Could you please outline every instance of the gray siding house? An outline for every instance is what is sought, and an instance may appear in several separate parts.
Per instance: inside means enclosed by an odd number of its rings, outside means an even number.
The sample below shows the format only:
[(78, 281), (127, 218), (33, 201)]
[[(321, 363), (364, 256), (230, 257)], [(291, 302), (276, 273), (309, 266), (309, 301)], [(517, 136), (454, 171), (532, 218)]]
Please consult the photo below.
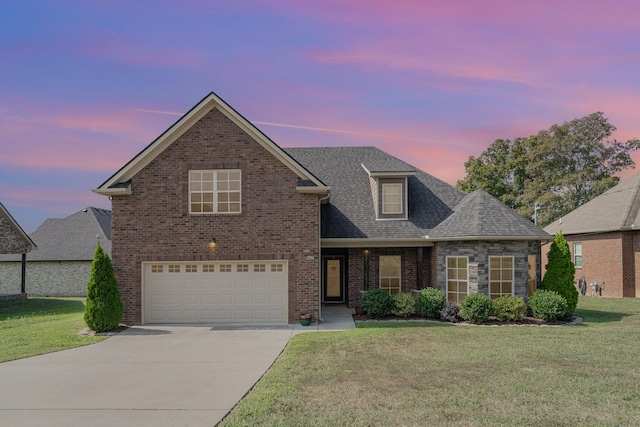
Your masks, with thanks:
[[(34, 232), (29, 236), (38, 246), (27, 255), (26, 293), (31, 296), (85, 296), (93, 256), (98, 241), (109, 256), (111, 252), (111, 211), (92, 207), (88, 207), (65, 218), (49, 218)], [(21, 266), (20, 257), (16, 255), (0, 255), (0, 293), (16, 293), (20, 288), (20, 276)]]

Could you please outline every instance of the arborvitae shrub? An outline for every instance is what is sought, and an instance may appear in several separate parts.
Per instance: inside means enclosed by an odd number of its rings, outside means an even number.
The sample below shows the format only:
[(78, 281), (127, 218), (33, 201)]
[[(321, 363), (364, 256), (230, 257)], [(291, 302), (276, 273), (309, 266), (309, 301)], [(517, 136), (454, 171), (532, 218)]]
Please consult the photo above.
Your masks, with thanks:
[(518, 321), (523, 320), (527, 313), (527, 307), (523, 298), (507, 295), (495, 299), (492, 301), (493, 309), (493, 313), (500, 321)]
[(421, 291), (418, 296), (416, 302), (416, 306), (418, 314), (431, 318), (439, 318), (440, 314), (445, 302), (445, 293), (435, 288), (426, 288)]
[(393, 297), (384, 290), (379, 288), (366, 291), (363, 295), (361, 301), (361, 308), (368, 317), (375, 318), (387, 316), (393, 313), (395, 306)]
[(459, 315), (462, 319), (476, 323), (481, 323), (487, 321), (492, 312), (492, 303), (489, 297), (485, 294), (477, 292), (468, 296), (461, 302)]
[(86, 307), (85, 308), (84, 319), (88, 327), (95, 332), (104, 332), (112, 329), (118, 326), (123, 314), (123, 304), (121, 300), (117, 282), (111, 261), (109, 257), (98, 244), (91, 267), (90, 276), (87, 287)]
[(564, 297), (567, 303), (567, 310), (574, 313), (578, 300), (578, 292), (574, 284), (575, 267), (571, 259), (571, 254), (566, 240), (562, 233), (558, 232), (555, 237), (548, 254), (548, 262), (545, 267), (546, 271), (544, 278), (540, 285), (539, 289), (553, 291)]
[(394, 309), (393, 313), (398, 316), (404, 317), (408, 317), (416, 312), (416, 300), (411, 293), (404, 293), (400, 292), (393, 296), (394, 304)]
[(549, 321), (564, 317), (567, 310), (567, 303), (564, 297), (553, 291), (539, 289), (530, 297), (528, 302), (534, 317)]
[(445, 301), (442, 308), (440, 312), (440, 320), (448, 322), (455, 323), (458, 321), (460, 304), (448, 301)]

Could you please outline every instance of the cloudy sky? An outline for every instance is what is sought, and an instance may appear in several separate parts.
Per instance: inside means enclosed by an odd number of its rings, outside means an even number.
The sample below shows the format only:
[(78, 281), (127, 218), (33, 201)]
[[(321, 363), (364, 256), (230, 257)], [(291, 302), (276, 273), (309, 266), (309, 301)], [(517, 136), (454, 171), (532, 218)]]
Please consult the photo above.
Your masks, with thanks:
[(478, 155), (496, 139), (531, 135), (550, 126), (601, 110), (618, 129), (615, 139), (640, 138), (640, 3), (636, 0), (514, 0), (318, 1), (280, 0), (258, 1), (159, 0), (137, 1), (0, 1), (0, 200), (28, 233), (34, 231), (47, 217), (63, 217), (89, 206), (110, 208), (109, 199), (91, 192), (212, 90), (283, 147), (374, 145), (450, 183), (464, 177), (464, 163), (470, 155)]

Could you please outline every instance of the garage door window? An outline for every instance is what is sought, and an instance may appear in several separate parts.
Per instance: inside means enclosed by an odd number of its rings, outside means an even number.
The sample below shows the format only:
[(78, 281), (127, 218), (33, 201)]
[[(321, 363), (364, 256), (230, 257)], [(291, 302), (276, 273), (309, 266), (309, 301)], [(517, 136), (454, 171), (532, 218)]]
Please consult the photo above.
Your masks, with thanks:
[(189, 173), (189, 212), (192, 214), (232, 214), (241, 212), (241, 171), (236, 169), (229, 169), (227, 170), (191, 170)]
[(232, 272), (232, 268), (231, 264), (221, 264), (220, 267), (220, 272), (221, 272), (225, 273)]
[(211, 273), (215, 272), (215, 264), (205, 264), (202, 266), (203, 272), (207, 273)]
[(180, 265), (178, 264), (169, 264), (168, 267), (168, 272), (171, 273), (180, 273)]
[(283, 264), (272, 264), (271, 267), (271, 272), (282, 272), (283, 270)]
[(249, 265), (247, 264), (238, 264), (237, 267), (237, 272), (248, 272), (249, 270)]

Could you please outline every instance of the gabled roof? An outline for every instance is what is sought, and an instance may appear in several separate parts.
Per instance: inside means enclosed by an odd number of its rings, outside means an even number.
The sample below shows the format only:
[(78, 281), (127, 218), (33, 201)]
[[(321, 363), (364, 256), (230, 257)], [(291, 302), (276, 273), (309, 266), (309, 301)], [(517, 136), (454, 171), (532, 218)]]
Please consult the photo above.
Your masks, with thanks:
[(551, 236), (520, 215), (484, 190), (480, 189), (465, 196), (455, 208), (451, 215), (431, 231), (429, 238), (439, 240), (491, 240), (495, 239), (504, 240), (539, 240), (552, 238)]
[(640, 229), (640, 174), (636, 174), (620, 183), (559, 219), (545, 227), (545, 231), (551, 234), (561, 231), (564, 235)]
[[(454, 208), (466, 193), (374, 147), (328, 147), (324, 148), (294, 148), (286, 149), (288, 153), (324, 182), (331, 186), (331, 202), (322, 206), (322, 228), (321, 235), (323, 239), (372, 239), (382, 242), (386, 240), (406, 240), (415, 239), (426, 243), (424, 236), (452, 213)], [(407, 179), (409, 211), (408, 220), (376, 220), (369, 175), (362, 165), (375, 165), (375, 170), (379, 172), (389, 171), (410, 173)]]
[(4, 206), (0, 202), (0, 253), (5, 254), (20, 254), (29, 252), (37, 247), (34, 243)]
[(329, 189), (326, 185), (292, 158), (283, 150), (245, 118), (214, 93), (212, 91), (195, 106), (155, 140), (118, 171), (93, 191), (103, 195), (125, 195), (131, 192), (131, 179), (141, 170), (150, 163), (190, 128), (194, 124), (212, 110), (217, 109), (232, 121), (252, 138), (294, 172), (301, 180), (314, 184), (299, 187), (299, 191), (322, 193), (328, 193)]
[[(34, 232), (30, 234), (31, 239), (37, 243), (38, 247), (27, 256), (27, 261), (92, 261), (98, 240), (106, 253), (111, 254), (111, 211), (92, 207), (88, 207), (63, 219), (48, 219)], [(0, 257), (0, 261), (15, 261), (19, 259), (14, 256), (5, 255)]]

